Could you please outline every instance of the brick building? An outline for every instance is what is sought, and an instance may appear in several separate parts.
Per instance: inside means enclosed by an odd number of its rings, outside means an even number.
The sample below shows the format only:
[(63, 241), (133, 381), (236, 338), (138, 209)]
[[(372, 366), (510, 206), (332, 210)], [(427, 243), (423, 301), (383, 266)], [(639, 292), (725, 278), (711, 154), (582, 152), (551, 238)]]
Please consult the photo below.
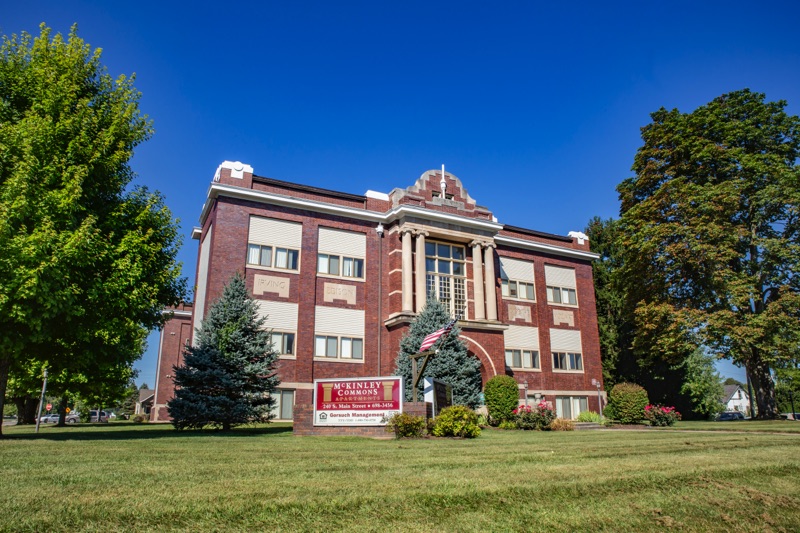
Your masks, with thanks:
[(292, 419), (294, 404), (310, 404), (314, 378), (391, 376), (401, 339), (431, 291), (455, 313), (461, 312), (461, 337), (471, 354), (480, 361), (483, 382), (498, 374), (512, 375), (520, 384), (520, 401), (550, 400), (561, 417), (573, 418), (584, 409), (598, 410), (598, 393), (602, 377), (592, 270), (594, 255), (584, 234), (574, 233), (564, 237), (499, 223), (491, 211), (475, 203), (457, 177), (439, 170), (426, 172), (412, 185), (386, 194), (369, 191), (362, 196), (255, 176), (249, 165), (224, 161), (215, 174), (193, 238), (200, 241), (194, 305), (177, 309), (162, 332), (152, 420), (169, 420), (165, 405), (172, 395), (171, 367), (179, 362), (182, 347), (190, 341), (206, 310), (236, 271), (244, 274), (247, 287), (268, 319), (276, 348), (281, 354), (278, 369), (281, 380), (277, 409), (278, 419)]

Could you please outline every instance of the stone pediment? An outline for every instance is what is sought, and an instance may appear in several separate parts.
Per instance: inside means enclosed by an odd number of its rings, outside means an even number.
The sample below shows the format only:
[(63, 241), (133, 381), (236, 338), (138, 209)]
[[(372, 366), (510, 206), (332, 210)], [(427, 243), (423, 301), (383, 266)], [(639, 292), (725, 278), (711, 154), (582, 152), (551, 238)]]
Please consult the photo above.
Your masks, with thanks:
[(394, 189), (389, 195), (393, 208), (402, 205), (416, 205), (428, 209), (439, 210), (464, 216), (489, 220), (493, 219), (491, 212), (487, 208), (478, 205), (465, 189), (460, 179), (450, 173), (439, 170), (430, 170), (423, 173), (413, 185), (404, 189)]

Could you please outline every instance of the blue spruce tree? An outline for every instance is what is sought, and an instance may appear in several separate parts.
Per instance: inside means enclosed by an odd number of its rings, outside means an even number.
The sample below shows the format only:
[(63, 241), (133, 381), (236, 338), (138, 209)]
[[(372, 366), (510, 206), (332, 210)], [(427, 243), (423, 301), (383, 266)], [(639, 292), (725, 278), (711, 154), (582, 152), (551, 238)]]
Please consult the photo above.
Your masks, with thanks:
[[(474, 409), (480, 405), (481, 381), (480, 362), (469, 354), (463, 342), (457, 338), (461, 329), (455, 324), (449, 335), (439, 341), (432, 347), (440, 352), (431, 358), (423, 376), (437, 379), (451, 385), (453, 389), (453, 402), (457, 405), (465, 405)], [(411, 387), (413, 387), (410, 356), (417, 354), (425, 336), (443, 327), (452, 319), (447, 309), (436, 298), (429, 298), (423, 310), (412, 323), (407, 334), (400, 343), (400, 349), (396, 362), (395, 375), (403, 376), (405, 384), (405, 401), (412, 401)], [(423, 380), (420, 380), (418, 391), (421, 399), (423, 388)], [(422, 359), (418, 362), (421, 366)]]
[(275, 401), (271, 394), (280, 382), (273, 369), (278, 356), (272, 345), (271, 334), (263, 328), (266, 318), (258, 316), (256, 303), (248, 296), (243, 278), (237, 273), (225, 288), (221, 298), (211, 306), (197, 333), (197, 345), (186, 349), (183, 365), (174, 367), (176, 388), (175, 397), (167, 404), (174, 428), (181, 429), (220, 428), (225, 431), (244, 423), (267, 422), (272, 418), (271, 409)]

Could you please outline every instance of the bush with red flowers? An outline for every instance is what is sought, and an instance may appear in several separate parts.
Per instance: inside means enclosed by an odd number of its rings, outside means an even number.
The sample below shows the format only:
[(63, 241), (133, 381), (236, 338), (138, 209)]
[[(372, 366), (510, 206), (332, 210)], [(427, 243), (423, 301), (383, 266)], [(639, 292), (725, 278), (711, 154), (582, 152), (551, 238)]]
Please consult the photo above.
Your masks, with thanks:
[(649, 404), (645, 408), (645, 418), (649, 421), (651, 426), (665, 427), (674, 425), (676, 421), (681, 420), (681, 414), (673, 407)]

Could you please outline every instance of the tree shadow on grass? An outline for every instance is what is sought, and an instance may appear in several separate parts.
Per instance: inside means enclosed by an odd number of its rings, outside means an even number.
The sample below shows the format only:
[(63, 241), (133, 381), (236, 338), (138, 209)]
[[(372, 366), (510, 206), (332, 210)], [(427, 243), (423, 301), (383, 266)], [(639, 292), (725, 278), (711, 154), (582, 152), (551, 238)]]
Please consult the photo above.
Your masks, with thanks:
[[(179, 431), (167, 424), (115, 427), (102, 424), (83, 424), (74, 426), (46, 428), (38, 433), (34, 433), (34, 426), (25, 426), (30, 428), (30, 433), (10, 432), (4, 431), (1, 438), (6, 441), (19, 440), (38, 440), (67, 441), (82, 440), (86, 441), (107, 440), (148, 440), (166, 438), (195, 438), (199, 437), (232, 438), (252, 437), (269, 435), (278, 436), (292, 433), (292, 425), (287, 425), (260, 427), (250, 427), (244, 426), (225, 432), (213, 429), (195, 430), (183, 430)], [(6, 429), (13, 426), (6, 426)]]

